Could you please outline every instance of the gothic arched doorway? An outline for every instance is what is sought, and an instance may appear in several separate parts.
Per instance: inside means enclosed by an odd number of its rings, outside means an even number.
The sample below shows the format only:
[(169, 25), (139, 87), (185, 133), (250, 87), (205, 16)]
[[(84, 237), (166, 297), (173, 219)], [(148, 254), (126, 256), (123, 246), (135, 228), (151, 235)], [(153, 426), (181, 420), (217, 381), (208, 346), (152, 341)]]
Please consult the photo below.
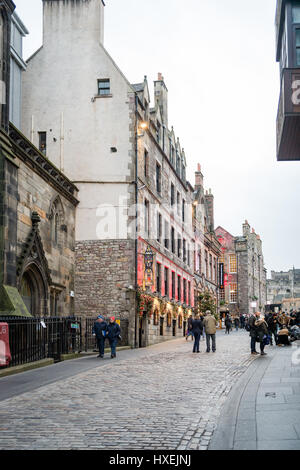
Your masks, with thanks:
[(20, 293), (27, 308), (29, 312), (32, 316), (43, 316), (47, 313), (48, 291), (45, 281), (37, 265), (33, 263), (28, 266), (22, 276), (20, 283)]

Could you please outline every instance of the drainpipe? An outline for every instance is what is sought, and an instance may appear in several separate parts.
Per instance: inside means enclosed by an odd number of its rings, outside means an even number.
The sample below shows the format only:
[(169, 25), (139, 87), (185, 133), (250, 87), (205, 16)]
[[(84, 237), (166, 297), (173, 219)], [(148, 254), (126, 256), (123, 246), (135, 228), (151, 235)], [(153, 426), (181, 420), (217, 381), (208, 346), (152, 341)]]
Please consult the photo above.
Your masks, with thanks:
[(136, 217), (135, 240), (135, 326), (134, 347), (136, 348), (138, 347), (137, 342), (137, 304), (138, 304), (137, 300), (138, 278), (138, 97), (136, 93), (135, 94), (135, 152), (135, 203)]

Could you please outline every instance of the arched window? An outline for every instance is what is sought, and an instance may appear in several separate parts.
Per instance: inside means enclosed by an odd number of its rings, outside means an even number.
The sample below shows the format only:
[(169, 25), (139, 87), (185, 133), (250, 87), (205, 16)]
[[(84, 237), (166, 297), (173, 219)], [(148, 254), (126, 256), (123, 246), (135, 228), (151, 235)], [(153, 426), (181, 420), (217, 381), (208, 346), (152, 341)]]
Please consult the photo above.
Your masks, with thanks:
[(153, 318), (153, 323), (156, 327), (159, 323), (159, 314), (158, 310), (155, 310)]
[(52, 202), (50, 206), (49, 217), (51, 224), (51, 240), (54, 245), (58, 246), (62, 246), (63, 242), (63, 238), (61, 234), (63, 223), (64, 225), (64, 211), (63, 206), (61, 200), (58, 195)]

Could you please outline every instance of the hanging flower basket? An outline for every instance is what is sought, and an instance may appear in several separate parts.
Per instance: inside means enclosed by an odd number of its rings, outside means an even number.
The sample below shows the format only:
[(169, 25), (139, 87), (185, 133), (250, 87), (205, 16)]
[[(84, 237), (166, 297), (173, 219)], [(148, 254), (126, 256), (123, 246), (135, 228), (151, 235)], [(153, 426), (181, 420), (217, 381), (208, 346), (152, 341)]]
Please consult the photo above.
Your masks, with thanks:
[(141, 318), (144, 314), (145, 311), (149, 317), (152, 317), (153, 313), (153, 308), (154, 300), (152, 296), (139, 292), (138, 293), (138, 311)]

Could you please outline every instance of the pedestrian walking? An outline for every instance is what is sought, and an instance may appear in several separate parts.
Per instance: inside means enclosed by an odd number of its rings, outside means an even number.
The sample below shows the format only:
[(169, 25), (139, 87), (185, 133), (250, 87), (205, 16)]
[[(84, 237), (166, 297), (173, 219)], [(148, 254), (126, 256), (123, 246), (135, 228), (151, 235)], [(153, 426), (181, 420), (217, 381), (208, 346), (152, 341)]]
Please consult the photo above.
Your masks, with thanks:
[(238, 317), (235, 317), (234, 322), (236, 330), (237, 331), (239, 330), (240, 322)]
[(256, 315), (252, 314), (248, 320), (246, 327), (246, 330), (249, 331), (249, 334), (251, 338), (250, 346), (252, 355), (256, 355), (259, 354), (256, 350), (257, 328), (256, 330), (255, 320), (256, 322)]
[(115, 318), (114, 316), (110, 318), (109, 323), (107, 326), (107, 330), (106, 334), (108, 338), (111, 349), (111, 358), (115, 358), (116, 356), (116, 348), (118, 341), (118, 339), (121, 339), (121, 330), (119, 324), (115, 322)]
[(211, 344), (209, 343), (212, 343), (212, 351), (216, 353), (216, 333), (217, 321), (210, 311), (208, 310), (205, 315), (204, 320), (203, 322), (206, 336), (206, 341), (207, 347), (206, 352), (209, 353)]
[(260, 344), (260, 347), (261, 355), (267, 355), (264, 351), (265, 343), (265, 339), (268, 335), (268, 326), (264, 318), (259, 311), (256, 314), (256, 319), (254, 323), (254, 324), (256, 328), (257, 340)]
[(242, 314), (240, 316), (240, 321), (241, 329), (244, 329), (245, 327), (245, 316), (246, 315)]
[[(204, 342), (204, 334), (205, 336), (204, 329), (204, 322), (203, 324), (204, 320), (204, 316), (201, 312), (200, 317), (201, 322), (202, 320), (203, 327), (201, 332), (201, 336), (202, 336)], [(201, 338), (200, 339), (201, 341)]]
[(194, 342), (193, 353), (198, 353), (200, 352), (199, 345), (200, 340), (201, 332), (203, 329), (203, 324), (200, 318), (200, 315), (197, 314), (195, 317), (195, 320), (192, 321), (192, 330), (194, 338)]
[(227, 314), (225, 320), (225, 328), (226, 326), (225, 334), (227, 333), (229, 334), (231, 330), (232, 325), (232, 321), (230, 316), (231, 315)]
[(186, 336), (186, 340), (187, 342), (190, 335), (193, 342), (194, 337), (192, 329), (192, 326), (193, 318), (191, 314), (188, 319), (188, 327)]
[(96, 357), (103, 358), (104, 356), (104, 351), (106, 332), (107, 328), (107, 324), (103, 316), (100, 314), (97, 318), (96, 322), (94, 324), (92, 332), (96, 337), (98, 349), (99, 349), (99, 355)]

